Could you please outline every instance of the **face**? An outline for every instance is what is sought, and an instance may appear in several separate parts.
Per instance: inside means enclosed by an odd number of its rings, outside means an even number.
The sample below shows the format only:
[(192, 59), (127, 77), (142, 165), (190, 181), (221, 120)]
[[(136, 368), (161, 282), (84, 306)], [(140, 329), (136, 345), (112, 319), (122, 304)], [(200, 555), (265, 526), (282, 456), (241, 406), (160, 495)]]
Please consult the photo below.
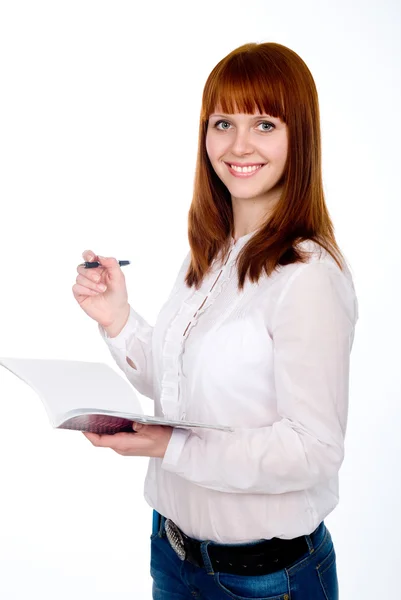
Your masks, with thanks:
[(206, 150), (214, 170), (218, 176), (228, 189), (233, 201), (240, 199), (250, 199), (269, 202), (278, 198), (281, 191), (280, 187), (275, 187), (282, 177), (287, 157), (287, 125), (278, 118), (258, 113), (252, 115), (239, 113), (231, 114), (222, 114), (218, 110), (210, 115), (206, 137)]

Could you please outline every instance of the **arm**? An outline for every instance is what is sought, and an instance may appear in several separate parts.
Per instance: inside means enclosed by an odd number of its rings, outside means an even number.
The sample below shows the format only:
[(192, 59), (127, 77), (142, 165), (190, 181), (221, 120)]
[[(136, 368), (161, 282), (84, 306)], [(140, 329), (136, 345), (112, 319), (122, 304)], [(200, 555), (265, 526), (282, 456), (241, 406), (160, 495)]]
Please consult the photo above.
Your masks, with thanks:
[[(100, 334), (105, 341), (115, 361), (138, 392), (155, 401), (153, 382), (154, 378), (152, 348), (153, 327), (138, 313), (130, 306), (129, 318), (120, 332), (117, 326), (118, 335), (114, 335), (113, 329), (107, 331), (99, 325)], [(176, 280), (167, 300), (167, 303), (180, 287), (190, 260), (190, 252), (188, 252), (179, 270)]]
[(99, 330), (117, 364), (125, 374), (127, 378), (138, 391), (140, 393), (154, 400), (153, 383), (152, 346), (152, 341), (153, 327), (148, 324), (131, 306), (130, 312), (126, 323), (118, 335), (111, 338), (102, 326), (98, 325)]
[(284, 289), (272, 319), (272, 333), (274, 348), (274, 369), (277, 399), (277, 410), (282, 418), (272, 425), (255, 429), (238, 429), (233, 434), (205, 429), (198, 433), (174, 429), (161, 467), (201, 486), (225, 492), (240, 493), (280, 494), (309, 488), (336, 475), (343, 461), (348, 402), (349, 362), (357, 310), (356, 299), (352, 286), (336, 266), (328, 262), (304, 264), (292, 275)]

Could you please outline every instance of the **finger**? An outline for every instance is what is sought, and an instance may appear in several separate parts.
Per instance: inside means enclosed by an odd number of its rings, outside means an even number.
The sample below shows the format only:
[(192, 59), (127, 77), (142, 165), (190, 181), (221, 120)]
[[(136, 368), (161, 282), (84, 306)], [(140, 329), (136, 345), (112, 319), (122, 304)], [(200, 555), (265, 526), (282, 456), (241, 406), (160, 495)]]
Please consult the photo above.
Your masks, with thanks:
[(76, 283), (72, 286), (72, 289), (73, 293), (76, 298), (80, 297), (95, 296), (100, 294), (104, 292), (102, 292), (90, 289), (89, 288)]
[(102, 292), (106, 291), (107, 287), (106, 285), (102, 283), (98, 283), (87, 277), (82, 275), (78, 275), (76, 279), (76, 283), (91, 290)]
[(95, 447), (102, 447), (109, 448), (120, 454), (124, 455), (126, 453), (132, 451), (132, 440), (136, 437), (132, 434), (127, 432), (120, 432), (112, 435), (104, 434), (97, 434), (85, 432), (84, 434), (91, 442)]
[(85, 437), (95, 445), (95, 443), (100, 436), (98, 434), (87, 432), (82, 432)]
[[(83, 266), (80, 263), (77, 267), (77, 271), (82, 274), (84, 274), (89, 277), (92, 277), (94, 281), (99, 281), (105, 269), (100, 266), (95, 269), (87, 269)], [(82, 253), (82, 256), (85, 262), (99, 261), (99, 257), (91, 250), (87, 250)]]
[(115, 443), (115, 436), (113, 435), (102, 434), (98, 434), (90, 432), (82, 432), (92, 444), (97, 447), (110, 447), (114, 446), (113, 439)]
[(117, 285), (124, 285), (125, 280), (125, 276), (116, 258), (112, 257), (104, 257), (99, 255), (98, 259), (101, 264), (103, 268), (102, 278), (105, 283), (109, 284), (109, 283)]
[(85, 250), (82, 254), (83, 259), (87, 262), (95, 261), (99, 258), (98, 257), (92, 250)]
[(98, 256), (100, 262), (102, 266), (102, 267), (106, 268), (109, 272), (114, 272), (121, 271), (121, 268), (116, 258), (112, 257), (108, 257)]
[(88, 269), (81, 265), (83, 264), (79, 264), (76, 269), (79, 274), (83, 275), (89, 279), (93, 281), (97, 281), (101, 279), (102, 275), (105, 271), (105, 269), (104, 268), (100, 266), (96, 268)]

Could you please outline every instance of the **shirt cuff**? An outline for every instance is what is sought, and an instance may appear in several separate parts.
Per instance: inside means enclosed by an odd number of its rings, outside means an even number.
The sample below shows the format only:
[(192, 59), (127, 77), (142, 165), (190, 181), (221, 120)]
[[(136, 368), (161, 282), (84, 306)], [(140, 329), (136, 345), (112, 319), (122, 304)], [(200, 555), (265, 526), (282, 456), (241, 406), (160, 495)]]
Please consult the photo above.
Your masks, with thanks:
[(185, 429), (177, 427), (173, 428), (173, 432), (168, 445), (162, 462), (161, 467), (166, 470), (174, 471), (181, 454), (184, 446), (191, 433), (190, 429)]
[(122, 350), (126, 351), (127, 342), (137, 330), (139, 326), (140, 322), (140, 317), (134, 310), (130, 305), (130, 311), (128, 319), (126, 323), (121, 331), (117, 336), (113, 337), (109, 337), (104, 328), (98, 323), (99, 332), (107, 344), (111, 347)]

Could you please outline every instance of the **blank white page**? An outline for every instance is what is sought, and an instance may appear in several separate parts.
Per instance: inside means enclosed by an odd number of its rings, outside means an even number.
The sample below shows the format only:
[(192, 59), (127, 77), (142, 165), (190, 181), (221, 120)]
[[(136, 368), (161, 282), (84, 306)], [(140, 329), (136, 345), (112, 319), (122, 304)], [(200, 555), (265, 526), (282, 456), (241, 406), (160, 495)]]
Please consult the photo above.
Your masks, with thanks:
[(110, 367), (104, 363), (63, 360), (54, 360), (19, 358), (0, 358), (0, 364), (8, 369), (34, 389), (41, 399), (50, 419), (54, 423), (63, 414), (75, 409), (88, 408), (86, 409), (112, 410), (135, 414), (143, 414), (140, 402), (131, 384), (120, 376)]

